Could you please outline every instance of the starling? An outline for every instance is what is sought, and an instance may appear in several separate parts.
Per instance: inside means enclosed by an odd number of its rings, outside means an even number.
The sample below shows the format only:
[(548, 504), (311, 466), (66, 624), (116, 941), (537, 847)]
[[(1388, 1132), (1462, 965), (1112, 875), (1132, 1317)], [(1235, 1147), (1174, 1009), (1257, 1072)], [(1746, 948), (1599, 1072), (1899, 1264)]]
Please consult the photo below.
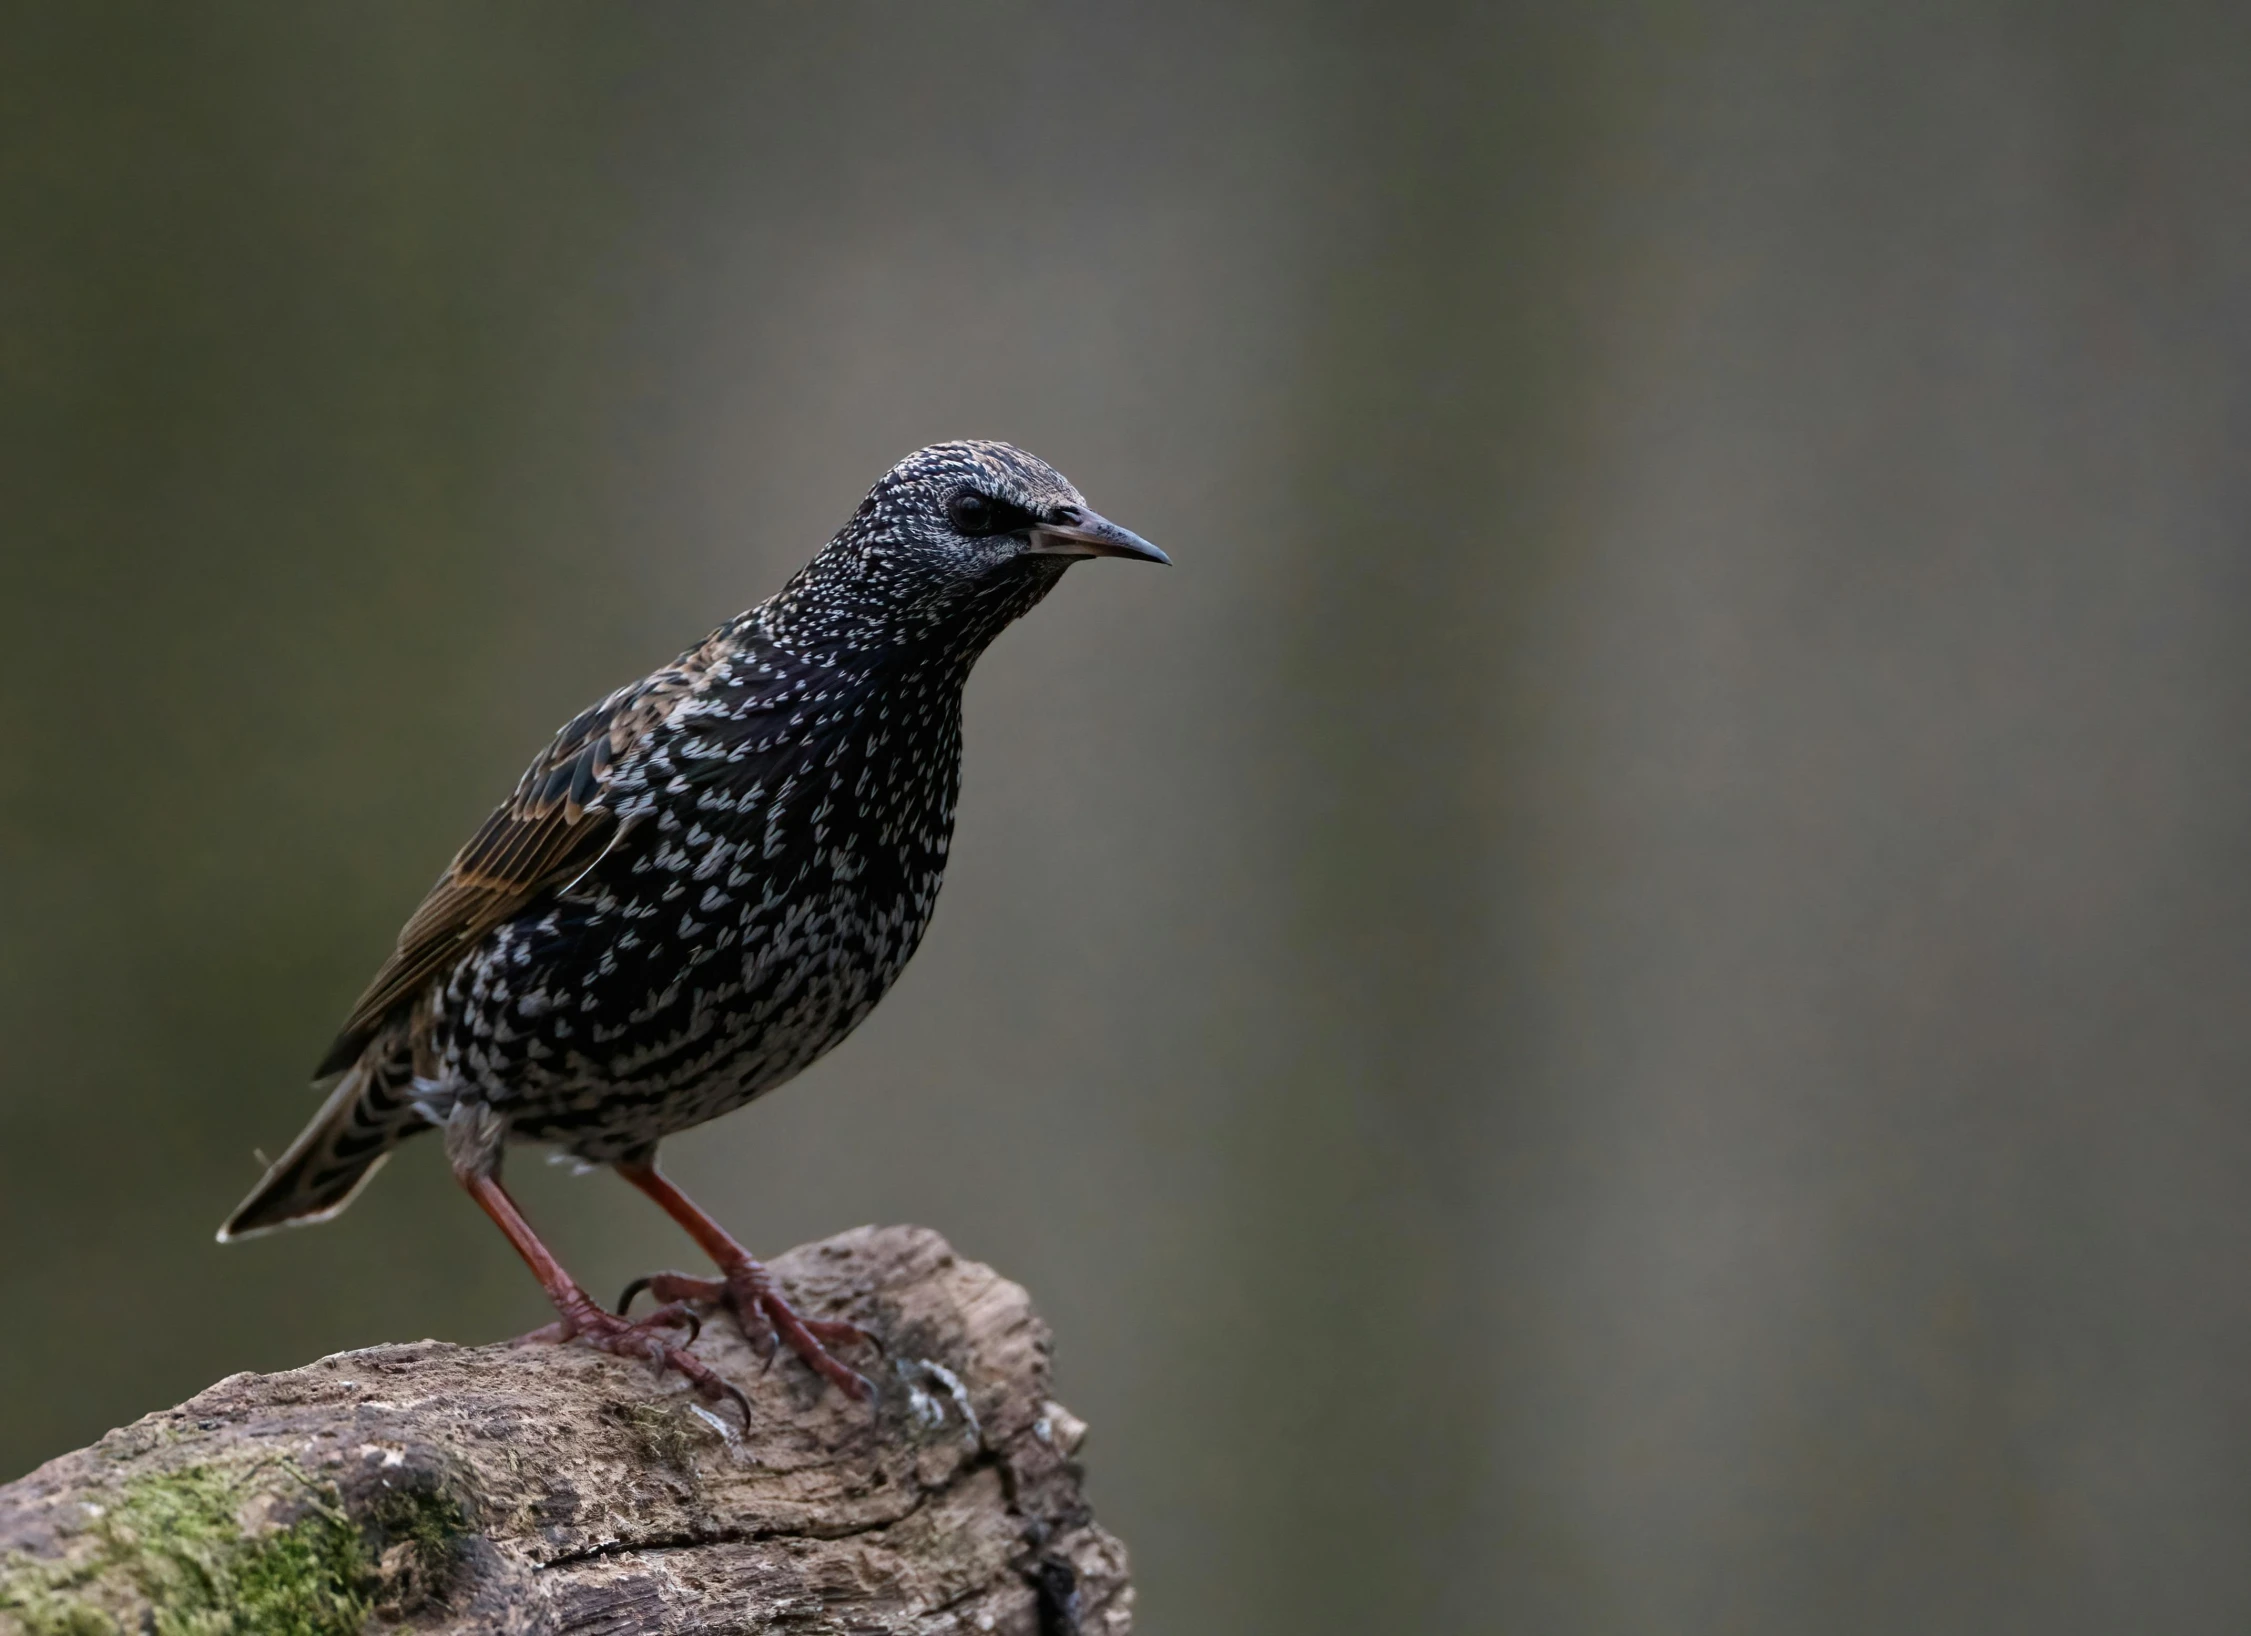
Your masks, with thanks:
[[(719, 1116), (790, 1079), (845, 1038), (896, 979), (927, 927), (942, 879), (959, 794), (962, 691), (972, 665), (1001, 629), (1044, 598), (1074, 560), (1104, 555), (1167, 562), (1158, 549), (1095, 513), (1052, 467), (1004, 443), (966, 440), (920, 449), (886, 473), (837, 535), (769, 600), (730, 620), (685, 654), (570, 720), (456, 857), (410, 920), (316, 1073), (335, 1082), (320, 1112), (219, 1231), (222, 1241), (340, 1213), (399, 1141), (437, 1127), (456, 1177), (525, 1259), (560, 1314), (545, 1335), (657, 1361), (714, 1398), (733, 1392), (677, 1343), (692, 1299), (723, 1303), (765, 1348), (778, 1339), (851, 1396), (866, 1396), (866, 1382), (827, 1349), (866, 1338), (851, 1326), (801, 1318), (777, 1295), (760, 1264), (656, 1169), (661, 1139)], [(614, 1314), (595, 1303), (545, 1248), (501, 1184), (502, 1153), (517, 1141), (548, 1144), (588, 1164), (611, 1166), (673, 1217), (719, 1267), (717, 1281), (667, 1273), (635, 1282)], [(638, 1324), (623, 1314), (643, 1288), (663, 1305)]]

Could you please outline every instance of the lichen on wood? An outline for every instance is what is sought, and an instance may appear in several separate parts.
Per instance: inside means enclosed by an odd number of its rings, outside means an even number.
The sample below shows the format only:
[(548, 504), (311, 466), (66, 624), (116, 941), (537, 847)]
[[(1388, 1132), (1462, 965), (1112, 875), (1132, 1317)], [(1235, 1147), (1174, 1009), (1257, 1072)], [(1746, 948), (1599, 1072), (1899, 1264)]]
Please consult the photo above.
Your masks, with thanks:
[(779, 1283), (805, 1309), (852, 1319), (883, 1339), (876, 1405), (853, 1404), (784, 1355), (768, 1369), (725, 1318), (707, 1322), (695, 1350), (751, 1398), (748, 1430), (645, 1365), (567, 1346), (406, 1344), (341, 1354), (284, 1374), (235, 1376), (0, 1489), (0, 1632), (10, 1636), (336, 1636), (350, 1632), (796, 1632), (1124, 1636), (1131, 1602), (1122, 1547), (1091, 1520), (1073, 1460), (1085, 1427), (1047, 1396), (1048, 1340), (1023, 1291), (918, 1228), (868, 1228), (797, 1250), (773, 1263)]

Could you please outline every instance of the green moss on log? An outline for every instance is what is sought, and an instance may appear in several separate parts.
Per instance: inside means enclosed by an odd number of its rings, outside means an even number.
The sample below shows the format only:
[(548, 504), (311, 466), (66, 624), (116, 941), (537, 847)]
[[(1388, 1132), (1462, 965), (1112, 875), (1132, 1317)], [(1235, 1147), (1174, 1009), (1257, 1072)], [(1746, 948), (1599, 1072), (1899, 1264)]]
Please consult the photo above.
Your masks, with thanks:
[[(133, 1479), (89, 1523), (60, 1561), (42, 1561), (20, 1556), (0, 1564), (0, 1631), (12, 1625), (29, 1636), (118, 1636), (147, 1630), (157, 1636), (350, 1636), (361, 1629), (379, 1590), (378, 1556), (406, 1545), (397, 1566), (419, 1578), (438, 1577), (466, 1527), (459, 1505), (443, 1493), (385, 1495), (365, 1530), (346, 1513), (335, 1491), (268, 1464), (243, 1473), (198, 1465)], [(245, 1529), (244, 1511), (264, 1505), (279, 1521)]]

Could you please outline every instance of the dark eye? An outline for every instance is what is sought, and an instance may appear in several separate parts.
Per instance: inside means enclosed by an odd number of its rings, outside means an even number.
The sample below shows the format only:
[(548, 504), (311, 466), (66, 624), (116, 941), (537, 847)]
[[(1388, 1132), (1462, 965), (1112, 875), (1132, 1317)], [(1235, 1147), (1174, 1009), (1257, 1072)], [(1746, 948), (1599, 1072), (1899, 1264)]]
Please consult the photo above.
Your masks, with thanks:
[(956, 533), (970, 537), (1016, 533), (1036, 526), (1038, 520), (1020, 506), (965, 487), (947, 500), (947, 516)]
[(979, 536), (995, 531), (999, 510), (988, 497), (973, 490), (963, 490), (952, 496), (947, 505), (949, 520), (956, 531), (965, 536)]

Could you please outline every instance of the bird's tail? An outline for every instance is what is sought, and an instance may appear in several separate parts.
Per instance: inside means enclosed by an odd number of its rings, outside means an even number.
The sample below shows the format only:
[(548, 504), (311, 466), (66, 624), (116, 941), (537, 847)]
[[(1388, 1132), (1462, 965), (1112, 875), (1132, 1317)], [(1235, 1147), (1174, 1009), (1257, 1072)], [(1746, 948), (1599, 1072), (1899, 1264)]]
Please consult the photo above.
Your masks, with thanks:
[(400, 1140), (427, 1126), (410, 1099), (411, 1066), (394, 1041), (379, 1036), (340, 1079), (319, 1112), (219, 1230), (218, 1241), (229, 1242), (282, 1227), (325, 1221), (344, 1209)]

